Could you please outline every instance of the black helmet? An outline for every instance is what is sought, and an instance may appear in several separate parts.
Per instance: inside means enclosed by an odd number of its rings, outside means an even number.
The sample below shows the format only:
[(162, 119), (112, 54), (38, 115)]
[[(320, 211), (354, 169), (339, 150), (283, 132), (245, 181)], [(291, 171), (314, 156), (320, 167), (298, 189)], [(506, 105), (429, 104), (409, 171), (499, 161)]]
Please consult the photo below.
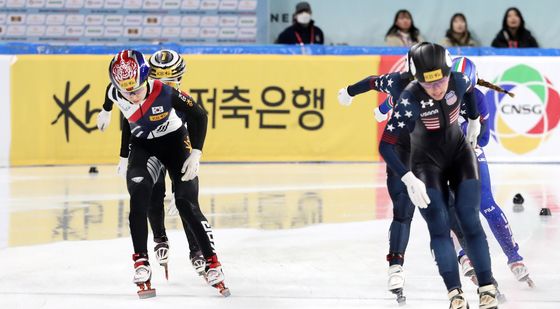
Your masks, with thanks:
[(406, 71), (412, 74), (410, 70), (411, 64), (411, 60), (412, 56), (417, 49), (421, 46), (430, 43), (425, 42), (422, 42), (415, 44), (412, 46), (410, 48), (407, 53), (406, 66), (407, 64)]
[(178, 53), (172, 50), (160, 50), (155, 53), (150, 57), (149, 62), (152, 69), (150, 72), (150, 77), (154, 79), (158, 79), (164, 81), (180, 81), (183, 74), (185, 73), (186, 69), (185, 61), (183, 59)]
[(429, 43), (418, 46), (413, 52), (410, 67), (410, 71), (419, 82), (432, 82), (437, 81), (449, 75), (451, 71), (452, 60), (448, 51), (442, 46), (437, 44)]

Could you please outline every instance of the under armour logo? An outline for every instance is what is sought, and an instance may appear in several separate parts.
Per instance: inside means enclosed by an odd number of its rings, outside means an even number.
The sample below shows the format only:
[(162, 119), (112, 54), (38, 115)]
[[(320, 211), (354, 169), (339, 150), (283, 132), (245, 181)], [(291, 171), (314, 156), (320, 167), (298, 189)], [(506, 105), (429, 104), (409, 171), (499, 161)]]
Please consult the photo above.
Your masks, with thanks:
[(427, 106), (431, 107), (435, 104), (434, 103), (432, 99), (430, 99), (427, 101), (422, 100), (420, 103), (421, 104), (423, 109), (427, 107)]

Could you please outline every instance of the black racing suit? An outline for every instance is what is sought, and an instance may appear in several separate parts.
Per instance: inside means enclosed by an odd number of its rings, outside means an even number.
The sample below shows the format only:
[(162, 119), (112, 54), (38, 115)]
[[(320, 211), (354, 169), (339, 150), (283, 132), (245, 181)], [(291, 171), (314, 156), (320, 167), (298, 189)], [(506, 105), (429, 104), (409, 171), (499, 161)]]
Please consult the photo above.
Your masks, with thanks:
[[(202, 150), (207, 128), (207, 115), (204, 109), (190, 97), (157, 80), (148, 82), (148, 95), (144, 102), (139, 105), (130, 104), (113, 86), (109, 87), (108, 98), (116, 104), (127, 119), (131, 129), (130, 148), (127, 176), (127, 186), (131, 197), (129, 220), (135, 253), (147, 253), (146, 247), (148, 232), (146, 218), (150, 205), (154, 183), (148, 169), (147, 163), (150, 157), (155, 157), (167, 168), (175, 189), (176, 205), (182, 219), (194, 236), (205, 258), (211, 257), (214, 253), (213, 237), (211, 227), (202, 214), (198, 202), (198, 178), (186, 182), (181, 180), (182, 175), (181, 168), (193, 148)], [(190, 130), (187, 132), (182, 119), (177, 115), (176, 111), (181, 112)]]
[[(152, 230), (155, 243), (167, 240), (165, 224), (165, 218), (164, 201), (166, 189), (165, 182), (166, 169), (160, 161), (155, 157), (151, 157), (148, 161), (148, 170), (152, 176), (154, 183), (148, 215), (149, 222)], [(130, 150), (130, 126), (127, 120), (121, 112), (121, 125), (122, 127), (121, 134), (120, 158), (128, 158)], [(191, 255), (200, 250), (195, 237), (189, 229), (186, 221), (182, 220), (182, 224), (187, 238)], [(103, 106), (104, 111), (111, 111), (113, 106), (113, 101), (110, 100), (107, 94)], [(107, 93), (111, 90), (111, 83), (107, 88)], [(206, 219), (200, 210), (203, 220), (207, 220)], [(181, 117), (185, 123), (188, 121)]]
[(480, 205), (480, 185), (476, 157), (473, 149), (467, 142), (458, 124), (461, 103), (464, 99), (469, 119), (479, 118), (474, 93), (470, 87), (470, 80), (462, 73), (452, 72), (449, 79), (448, 89), (443, 99), (438, 101), (431, 98), (417, 81), (411, 82), (401, 95), (383, 134), (379, 149), (382, 156), (393, 171), (402, 178), (410, 170), (399, 159), (394, 150), (395, 144), (402, 131), (409, 131), (411, 146), (410, 171), (426, 185), (428, 195), (431, 201), (427, 208), (419, 210), (428, 224), (431, 240), (431, 245), (439, 270), (448, 290), (461, 287), (457, 261), (450, 233), (448, 209), (448, 193), (450, 189), (455, 193), (456, 201), (455, 205), (461, 226), (465, 234), (468, 255), (471, 259), (480, 285), (492, 284), (492, 276), (490, 258), (486, 236), (482, 228), (478, 214)]

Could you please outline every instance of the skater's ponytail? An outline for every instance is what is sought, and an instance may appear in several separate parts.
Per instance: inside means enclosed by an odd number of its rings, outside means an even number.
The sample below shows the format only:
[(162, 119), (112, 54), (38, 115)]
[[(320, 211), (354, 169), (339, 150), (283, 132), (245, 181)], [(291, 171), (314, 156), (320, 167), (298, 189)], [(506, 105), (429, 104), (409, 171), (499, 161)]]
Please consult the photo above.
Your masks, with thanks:
[(513, 93), (508, 91), (497, 85), (482, 79), (478, 78), (477, 81), (477, 85), (479, 85), (490, 89), (498, 92), (507, 94), (508, 95), (513, 98), (516, 95)]

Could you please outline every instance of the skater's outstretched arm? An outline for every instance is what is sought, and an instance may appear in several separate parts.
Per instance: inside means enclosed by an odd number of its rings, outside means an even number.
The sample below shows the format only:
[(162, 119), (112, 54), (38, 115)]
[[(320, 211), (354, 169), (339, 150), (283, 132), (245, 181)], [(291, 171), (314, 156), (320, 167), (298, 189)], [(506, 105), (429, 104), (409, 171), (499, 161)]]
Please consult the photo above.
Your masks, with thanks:
[(338, 98), (340, 105), (349, 106), (352, 102), (354, 96), (363, 93), (373, 90), (386, 93), (396, 98), (398, 98), (403, 90), (413, 78), (409, 73), (394, 72), (392, 73), (385, 74), (378, 76), (372, 75), (354, 84), (339, 90), (338, 94)]
[(374, 75), (366, 77), (362, 80), (355, 83), (347, 87), (348, 94), (351, 96), (355, 96), (375, 89), (372, 86), (379, 77), (380, 76)]

